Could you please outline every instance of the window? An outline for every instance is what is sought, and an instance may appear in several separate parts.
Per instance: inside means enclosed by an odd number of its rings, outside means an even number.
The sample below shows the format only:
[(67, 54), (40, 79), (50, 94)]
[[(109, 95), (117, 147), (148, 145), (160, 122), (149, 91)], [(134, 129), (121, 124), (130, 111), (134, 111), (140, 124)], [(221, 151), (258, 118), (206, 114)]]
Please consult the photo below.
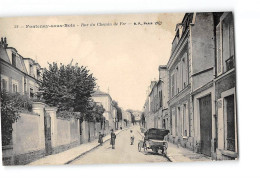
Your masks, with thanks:
[(216, 38), (217, 58), (217, 74), (219, 75), (234, 68), (235, 64), (234, 57), (234, 23), (232, 13), (224, 13), (220, 20), (220, 23), (217, 25), (216, 30)]
[(17, 81), (13, 79), (12, 80), (12, 90), (10, 90), (14, 93), (17, 93), (18, 91), (18, 81)]
[(177, 112), (177, 121), (178, 135), (181, 135), (182, 133), (182, 114), (183, 110), (182, 112), (181, 107), (176, 108), (178, 109)]
[(176, 125), (175, 112), (175, 108), (172, 108), (172, 116), (171, 114), (172, 118), (171, 120), (172, 130), (172, 135), (175, 136), (176, 136)]
[(230, 151), (234, 151), (235, 153), (236, 147), (236, 131), (235, 114), (235, 108), (234, 99), (234, 95), (230, 95), (230, 96), (225, 97), (225, 108), (226, 112), (225, 116), (226, 118), (225, 122), (226, 128), (226, 149)]
[(13, 84), (13, 93), (17, 93), (18, 92), (17, 89), (17, 87), (18, 89), (17, 84)]
[(24, 93), (26, 93), (27, 89), (26, 77), (25, 79), (24, 77)]
[(12, 53), (12, 64), (15, 68), (16, 66), (16, 54)]
[(2, 86), (1, 90), (7, 91), (7, 80), (6, 79), (2, 79), (1, 84), (1, 88)]
[(184, 104), (183, 107), (183, 115), (182, 130), (182, 135), (185, 136), (189, 136), (189, 120), (188, 109), (187, 104)]
[(171, 77), (171, 96), (173, 97), (175, 94), (175, 80), (174, 75), (175, 77), (174, 73)]
[(32, 87), (30, 87), (30, 98), (33, 98), (34, 96), (34, 92)]
[(30, 75), (34, 77), (33, 70), (33, 66), (34, 65), (30, 64)]
[(160, 103), (159, 107), (162, 107), (163, 105), (162, 92), (163, 91), (159, 91), (159, 103)]
[(179, 70), (180, 72), (178, 65), (179, 67), (179, 63), (176, 68), (176, 94), (180, 93), (179, 92), (179, 85), (180, 77)]
[(187, 54), (186, 52), (183, 56), (182, 61), (182, 79), (183, 85), (182, 85), (184, 89), (188, 84), (188, 67), (187, 58)]

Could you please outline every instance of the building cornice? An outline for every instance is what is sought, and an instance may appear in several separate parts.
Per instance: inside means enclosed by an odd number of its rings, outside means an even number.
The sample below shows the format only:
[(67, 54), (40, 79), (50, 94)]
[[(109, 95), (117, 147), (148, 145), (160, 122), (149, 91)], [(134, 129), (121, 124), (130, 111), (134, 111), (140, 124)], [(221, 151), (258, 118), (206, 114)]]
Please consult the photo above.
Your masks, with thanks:
[(214, 81), (217, 81), (223, 78), (232, 73), (235, 73), (235, 68), (232, 69), (222, 74), (214, 79)]
[(188, 36), (189, 32), (189, 28), (187, 28), (187, 29), (184, 33), (184, 34), (181, 38), (177, 46), (174, 51), (173, 51), (169, 60), (167, 64), (167, 68), (170, 69), (175, 61), (177, 56), (181, 53), (182, 50), (185, 46), (188, 41), (188, 38), (185, 38)]
[(24, 75), (40, 83), (43, 82), (37, 79), (22, 71), (16, 67), (15, 67), (2, 59), (0, 59), (0, 63), (1, 61), (2, 63), (10, 68), (11, 68)]
[(191, 93), (189, 92), (191, 89), (191, 85), (190, 84), (187, 86), (176, 95), (172, 98), (169, 99), (168, 104), (169, 105), (175, 101), (179, 101), (180, 99), (180, 98), (184, 97), (189, 94)]
[(213, 86), (213, 80), (204, 85), (198, 88), (191, 92), (191, 96), (193, 96), (197, 94), (210, 88)]

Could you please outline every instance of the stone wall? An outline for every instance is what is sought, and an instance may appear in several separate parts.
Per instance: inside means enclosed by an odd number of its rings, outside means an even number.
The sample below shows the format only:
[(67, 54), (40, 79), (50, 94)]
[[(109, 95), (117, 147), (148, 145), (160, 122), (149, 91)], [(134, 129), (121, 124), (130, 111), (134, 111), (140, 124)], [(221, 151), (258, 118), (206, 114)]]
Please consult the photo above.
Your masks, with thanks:
[(6, 165), (14, 165), (12, 164), (18, 165), (25, 164), (42, 157), (45, 155), (44, 130), (41, 130), (44, 124), (40, 116), (41, 115), (36, 114), (24, 113), (20, 113), (20, 118), (13, 125), (12, 141), (13, 145), (3, 147), (3, 164)]
[[(58, 118), (56, 112), (58, 108), (52, 107), (46, 107), (45, 103), (37, 102), (33, 104), (33, 113), (20, 113), (20, 119), (16, 122), (13, 125), (12, 144), (7, 146), (2, 146), (3, 156), (3, 165), (24, 165), (50, 154), (55, 154), (69, 149), (85, 143), (90, 142), (98, 138), (99, 132), (100, 132), (106, 135), (110, 133), (109, 121), (105, 121), (104, 125), (101, 130), (101, 123), (97, 122), (90, 122), (84, 121), (80, 124), (79, 119), (73, 118), (67, 119), (59, 117)], [(50, 138), (46, 133), (46, 129), (50, 129)], [(51, 127), (46, 127), (47, 123)], [(49, 122), (45, 122), (48, 118)], [(51, 150), (49, 153), (49, 147)]]

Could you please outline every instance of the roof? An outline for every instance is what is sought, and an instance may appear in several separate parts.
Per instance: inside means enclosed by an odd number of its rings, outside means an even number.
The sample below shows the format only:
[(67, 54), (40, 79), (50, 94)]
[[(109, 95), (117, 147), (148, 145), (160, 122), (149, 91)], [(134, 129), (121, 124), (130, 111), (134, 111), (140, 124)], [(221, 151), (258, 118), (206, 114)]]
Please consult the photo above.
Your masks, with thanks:
[(2, 45), (0, 45), (0, 59), (1, 59), (9, 63), (11, 63), (6, 51)]

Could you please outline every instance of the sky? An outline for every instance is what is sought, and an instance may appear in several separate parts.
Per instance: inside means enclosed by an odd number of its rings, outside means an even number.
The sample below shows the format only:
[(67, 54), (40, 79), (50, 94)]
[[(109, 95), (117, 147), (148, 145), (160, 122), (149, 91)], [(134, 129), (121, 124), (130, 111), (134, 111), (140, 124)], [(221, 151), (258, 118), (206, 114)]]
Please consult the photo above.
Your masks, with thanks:
[[(165, 14), (140, 14), (79, 16), (48, 16), (0, 18), (0, 37), (7, 37), (7, 43), (12, 47), (16, 48), (19, 54), (26, 58), (36, 59), (39, 64), (43, 67), (48, 67), (48, 63), (56, 62), (66, 64), (70, 63), (73, 58), (73, 64), (77, 63), (80, 65), (86, 66), (97, 80), (97, 84), (101, 91), (107, 92), (111, 95), (112, 99), (117, 101), (120, 107), (124, 109), (142, 110), (144, 104), (147, 96), (146, 92), (150, 84), (151, 80), (158, 79), (158, 66), (167, 64), (170, 56), (171, 44), (174, 37), (176, 24), (181, 22), (184, 15), (183, 13)], [(74, 24), (74, 27), (34, 28), (26, 28), (27, 25), (31, 26), (36, 25), (63, 25), (66, 24)], [(111, 26), (97, 26), (98, 23), (107, 24)], [(143, 25), (133, 25), (134, 22), (143, 24)], [(156, 25), (155, 22), (159, 22), (160, 25)], [(95, 26), (90, 26), (90, 24), (95, 24)], [(145, 21), (148, 25), (144, 25)]]

